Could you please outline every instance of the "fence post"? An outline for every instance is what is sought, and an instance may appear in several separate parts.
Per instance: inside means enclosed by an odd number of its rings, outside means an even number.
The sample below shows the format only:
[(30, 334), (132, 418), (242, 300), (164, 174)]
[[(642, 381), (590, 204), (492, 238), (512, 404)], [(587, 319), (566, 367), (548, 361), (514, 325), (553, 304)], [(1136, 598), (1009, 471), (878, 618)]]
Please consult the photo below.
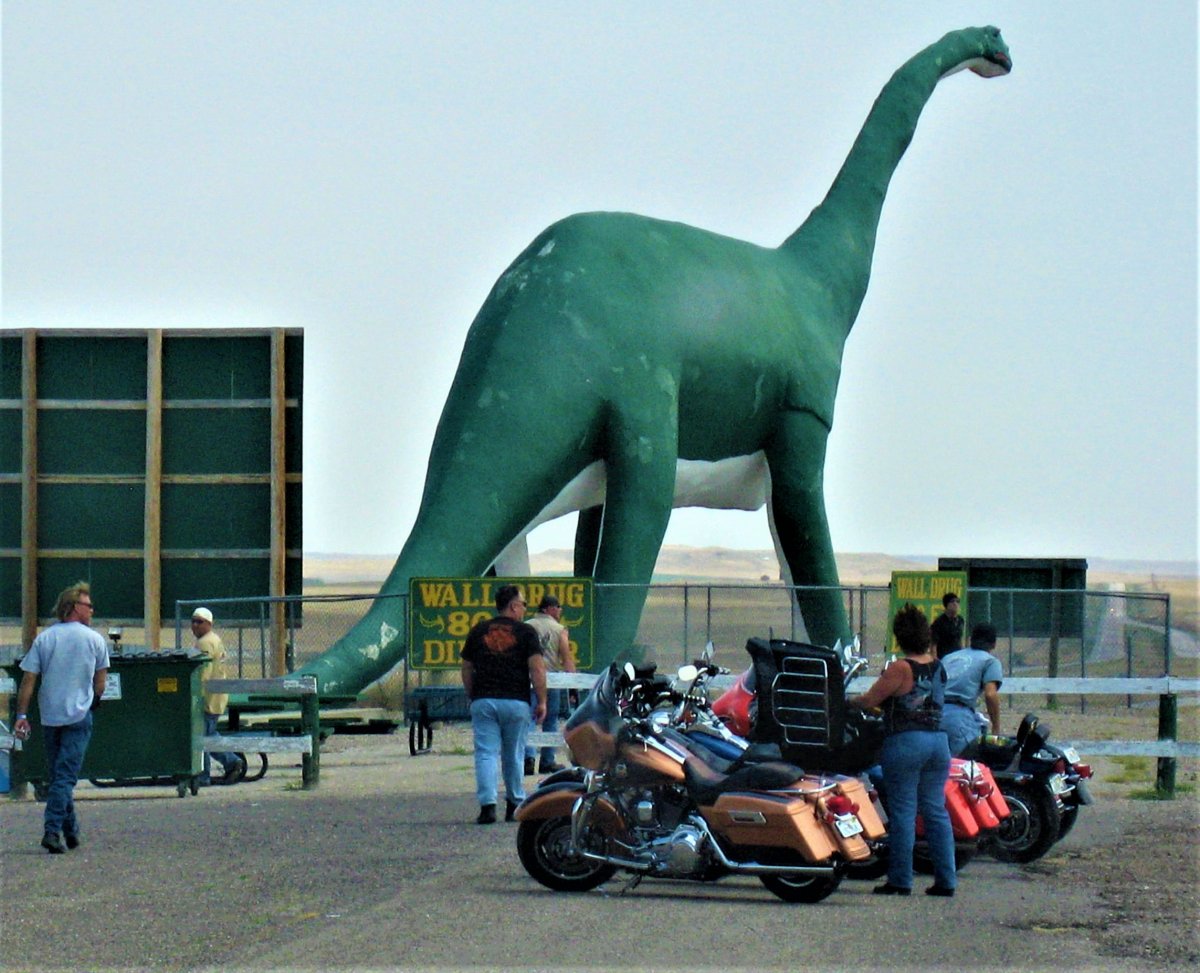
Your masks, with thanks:
[[(1177, 733), (1177, 697), (1173, 694), (1164, 694), (1159, 697), (1158, 739), (1175, 741)], [(1171, 798), (1175, 796), (1176, 758), (1159, 757), (1157, 762), (1156, 789), (1161, 795)]]
[(319, 758), (320, 737), (319, 708), (319, 698), (314, 687), (314, 692), (307, 692), (301, 696), (301, 733), (311, 736), (311, 754), (302, 754), (302, 789), (315, 789), (319, 782), (320, 763)]

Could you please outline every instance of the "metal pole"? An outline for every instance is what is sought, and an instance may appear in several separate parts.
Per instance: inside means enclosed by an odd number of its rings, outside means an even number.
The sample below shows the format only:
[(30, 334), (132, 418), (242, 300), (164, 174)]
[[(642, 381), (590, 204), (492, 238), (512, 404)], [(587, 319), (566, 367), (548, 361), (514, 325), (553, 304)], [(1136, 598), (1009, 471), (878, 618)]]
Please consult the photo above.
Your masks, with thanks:
[(683, 640), (685, 657), (689, 641), (689, 585), (685, 582), (683, 592)]
[(1171, 605), (1170, 594), (1166, 593), (1165, 598), (1164, 641), (1164, 676), (1170, 676), (1172, 659), (1171, 656)]
[[(1173, 694), (1160, 695), (1159, 703), (1158, 739), (1175, 741), (1177, 733), (1177, 697)], [(1157, 762), (1156, 789), (1158, 793), (1169, 798), (1174, 798), (1176, 779), (1176, 758), (1160, 757)]]
[(314, 789), (318, 786), (320, 767), (319, 755), (320, 737), (319, 698), (316, 692), (301, 695), (301, 732), (310, 736), (312, 744), (311, 754), (302, 754), (302, 789)]

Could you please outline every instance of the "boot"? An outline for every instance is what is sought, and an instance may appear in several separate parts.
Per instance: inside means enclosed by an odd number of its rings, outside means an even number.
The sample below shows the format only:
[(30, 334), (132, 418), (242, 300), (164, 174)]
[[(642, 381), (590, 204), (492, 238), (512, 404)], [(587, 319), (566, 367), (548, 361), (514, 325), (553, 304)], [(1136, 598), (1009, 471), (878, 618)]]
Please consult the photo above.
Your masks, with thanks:
[(527, 776), (535, 775), (536, 771), (534, 758), (530, 757), (526, 757), (524, 761), (524, 775)]
[(553, 758), (550, 759), (542, 758), (539, 763), (538, 774), (549, 774), (564, 769), (563, 765), (556, 763)]
[(507, 822), (513, 822), (515, 819), (515, 814), (520, 802), (506, 799), (506, 807), (504, 820)]
[(496, 804), (487, 804), (481, 806), (480, 812), (476, 820), (476, 824), (485, 825), (496, 823)]

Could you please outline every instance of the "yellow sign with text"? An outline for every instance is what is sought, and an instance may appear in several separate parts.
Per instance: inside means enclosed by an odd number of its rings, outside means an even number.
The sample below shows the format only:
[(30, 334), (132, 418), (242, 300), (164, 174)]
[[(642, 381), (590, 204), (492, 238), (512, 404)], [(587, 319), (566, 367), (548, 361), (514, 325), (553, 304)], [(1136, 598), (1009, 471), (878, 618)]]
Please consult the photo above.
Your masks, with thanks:
[(942, 600), (947, 593), (954, 593), (959, 597), (961, 615), (966, 619), (968, 606), (967, 573), (960, 571), (894, 571), (891, 578), (887, 636), (888, 652), (893, 655), (899, 654), (899, 648), (891, 631), (891, 624), (897, 612), (906, 604), (912, 604), (921, 609), (931, 623), (938, 616), (944, 612)]
[(495, 593), (504, 585), (515, 584), (522, 588), (527, 604), (527, 621), (534, 613), (543, 596), (554, 595), (563, 608), (561, 622), (566, 628), (579, 671), (589, 671), (593, 661), (593, 583), (591, 579), (551, 577), (476, 578), (413, 578), (410, 583), (409, 667), (416, 669), (457, 669), (461, 664), (461, 652), (471, 628), (479, 622), (495, 615)]

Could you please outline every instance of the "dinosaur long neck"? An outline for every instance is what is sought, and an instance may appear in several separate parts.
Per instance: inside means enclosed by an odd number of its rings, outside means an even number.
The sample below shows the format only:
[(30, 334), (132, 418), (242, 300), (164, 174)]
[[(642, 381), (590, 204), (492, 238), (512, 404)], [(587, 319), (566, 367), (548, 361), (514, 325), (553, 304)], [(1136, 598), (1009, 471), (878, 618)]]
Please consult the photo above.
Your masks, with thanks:
[(783, 243), (781, 249), (796, 254), (814, 276), (826, 283), (844, 327), (843, 341), (852, 326), (867, 289), (880, 214), (889, 182), (913, 135), (921, 113), (941, 77), (973, 56), (953, 32), (919, 53), (898, 69), (880, 92), (847, 157), (825, 197), (800, 228)]

